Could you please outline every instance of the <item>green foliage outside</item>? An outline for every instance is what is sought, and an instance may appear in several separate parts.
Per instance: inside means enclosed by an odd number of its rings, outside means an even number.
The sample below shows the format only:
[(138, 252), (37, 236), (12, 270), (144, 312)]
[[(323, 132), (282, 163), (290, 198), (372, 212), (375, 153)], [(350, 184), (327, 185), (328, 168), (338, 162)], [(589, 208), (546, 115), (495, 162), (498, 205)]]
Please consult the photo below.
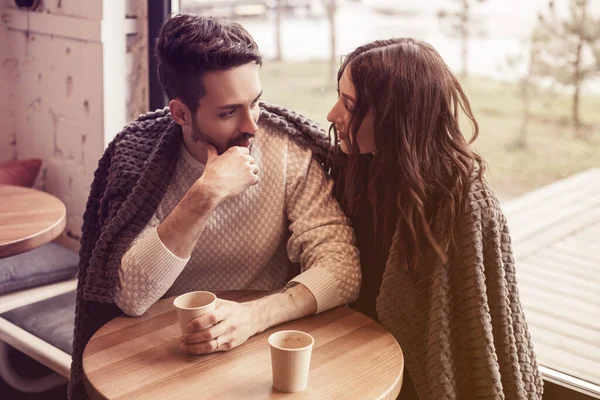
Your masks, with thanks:
[[(581, 121), (588, 131), (585, 139), (574, 138), (570, 127), (571, 107), (571, 96), (567, 93), (556, 94), (538, 93), (530, 100), (531, 116), (528, 131), (528, 147), (516, 150), (511, 144), (518, 137), (521, 124), (522, 108), (518, 84), (494, 81), (490, 79), (472, 77), (462, 81), (480, 127), (480, 134), (473, 147), (486, 159), (489, 170), (488, 176), (501, 200), (506, 200), (553, 181), (592, 167), (600, 167), (600, 96), (583, 95), (581, 101)], [(282, 62), (266, 61), (260, 74), (264, 91), (263, 100), (293, 109), (321, 124), (324, 128), (328, 127), (326, 116), (336, 98), (335, 87), (324, 87), (329, 71), (327, 61), (311, 62)], [(470, 128), (465, 125), (465, 136), (470, 137)]]
[(538, 25), (532, 35), (533, 54), (532, 71), (537, 76), (550, 78), (560, 85), (570, 87), (572, 91), (571, 117), (577, 137), (586, 135), (579, 130), (582, 124), (580, 115), (581, 89), (586, 80), (600, 75), (600, 21), (598, 16), (590, 15), (590, 2), (586, 0), (570, 0), (568, 17), (564, 19), (558, 18), (553, 0), (549, 0), (547, 10), (539, 15)]

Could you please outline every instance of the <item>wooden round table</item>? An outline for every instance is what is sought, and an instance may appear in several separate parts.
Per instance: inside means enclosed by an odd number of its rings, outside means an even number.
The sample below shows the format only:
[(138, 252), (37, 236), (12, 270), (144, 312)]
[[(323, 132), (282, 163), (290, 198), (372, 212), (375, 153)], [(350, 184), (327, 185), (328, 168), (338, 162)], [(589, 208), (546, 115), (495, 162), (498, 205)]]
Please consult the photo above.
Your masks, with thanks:
[[(302, 399), (396, 399), (401, 389), (404, 362), (402, 351), (393, 336), (379, 324), (360, 313), (345, 307), (341, 307), (274, 327), (249, 339), (246, 343), (228, 352), (221, 352), (200, 356), (188, 356), (179, 349), (181, 332), (171, 298), (158, 301), (141, 317), (118, 317), (103, 326), (91, 339), (85, 349), (83, 357), (84, 382), (91, 399), (238, 399), (272, 399), (279, 398)], [(280, 392), (273, 388), (269, 345), (267, 339), (271, 333), (287, 329), (301, 330), (310, 333), (315, 339), (311, 362), (308, 388), (304, 391), (290, 394)], [(218, 295), (222, 298), (243, 302), (262, 296), (261, 292), (226, 292)]]
[(16, 255), (36, 248), (53, 240), (61, 234), (66, 224), (66, 208), (62, 201), (50, 194), (37, 190), (23, 187), (8, 185), (0, 185), (0, 258)]

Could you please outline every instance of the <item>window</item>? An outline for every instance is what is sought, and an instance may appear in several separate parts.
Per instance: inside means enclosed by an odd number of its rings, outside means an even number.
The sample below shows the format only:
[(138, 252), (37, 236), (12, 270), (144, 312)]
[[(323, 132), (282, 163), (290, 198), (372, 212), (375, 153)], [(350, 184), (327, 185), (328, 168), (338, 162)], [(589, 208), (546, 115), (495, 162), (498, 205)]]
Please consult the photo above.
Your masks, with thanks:
[[(549, 368), (600, 386), (600, 299), (598, 293), (600, 218), (598, 213), (600, 189), (600, 79), (596, 78), (600, 69), (600, 33), (597, 22), (600, 17), (600, 0), (574, 3), (570, 0), (556, 0), (554, 9), (550, 9), (546, 0), (521, 1), (389, 0), (180, 0), (180, 11), (228, 18), (241, 23), (255, 38), (265, 58), (261, 74), (265, 101), (292, 108), (328, 128), (326, 116), (336, 97), (336, 75), (341, 56), (362, 44), (376, 39), (410, 36), (431, 43), (458, 76), (468, 96), (480, 127), (480, 134), (474, 146), (485, 159), (489, 169), (488, 178), (504, 206), (513, 232), (522, 298), (541, 363)], [(583, 172), (589, 172), (538, 193), (530, 202), (513, 200), (538, 188)], [(525, 253), (525, 244), (545, 237), (537, 252)], [(572, 21), (573, 32), (564, 32), (564, 21)], [(579, 73), (573, 69), (577, 59), (579, 63)]]

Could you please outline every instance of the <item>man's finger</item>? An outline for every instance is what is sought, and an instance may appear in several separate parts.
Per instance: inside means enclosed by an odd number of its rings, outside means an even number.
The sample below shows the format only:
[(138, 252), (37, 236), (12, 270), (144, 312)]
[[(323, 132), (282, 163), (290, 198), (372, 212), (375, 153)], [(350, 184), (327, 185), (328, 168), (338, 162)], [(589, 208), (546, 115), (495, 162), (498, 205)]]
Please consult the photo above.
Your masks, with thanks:
[(207, 354), (213, 352), (217, 349), (216, 343), (213, 339), (212, 341), (196, 343), (194, 344), (187, 344), (181, 343), (180, 346), (181, 349), (189, 354), (194, 355)]
[(224, 335), (219, 337), (218, 339), (219, 347), (214, 351), (228, 351), (235, 347), (234, 341), (234, 337), (230, 334), (226, 334)]
[(224, 334), (228, 331), (228, 320), (224, 320), (219, 323), (209, 328), (197, 331), (192, 331), (182, 336), (181, 341), (188, 344), (209, 341)]
[(187, 326), (188, 332), (201, 330), (206, 329), (224, 320), (227, 314), (227, 309), (224, 307), (219, 307), (214, 311), (201, 316), (191, 321)]
[(246, 155), (250, 155), (250, 151), (249, 148), (241, 146), (234, 146), (236, 147), (232, 147), (232, 148), (237, 150)]
[(226, 351), (231, 350), (234, 346), (233, 337), (230, 335), (224, 335), (219, 337), (218, 342), (218, 348), (217, 345), (217, 341), (213, 339), (213, 340), (197, 343), (191, 344), (187, 344), (181, 343), (180, 345), (181, 349), (189, 354), (194, 355), (208, 354), (219, 351)]

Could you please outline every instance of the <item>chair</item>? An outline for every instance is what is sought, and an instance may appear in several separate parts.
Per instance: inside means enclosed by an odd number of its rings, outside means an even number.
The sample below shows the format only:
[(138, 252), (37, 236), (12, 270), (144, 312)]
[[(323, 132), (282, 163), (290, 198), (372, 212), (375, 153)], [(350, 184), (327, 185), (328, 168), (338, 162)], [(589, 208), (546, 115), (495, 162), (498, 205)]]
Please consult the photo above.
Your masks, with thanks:
[[(42, 392), (66, 383), (70, 374), (71, 357), (75, 306), (75, 295), (78, 258), (77, 254), (55, 243), (49, 243), (32, 251), (0, 260), (0, 376), (10, 385), (20, 391), (30, 393)], [(34, 379), (21, 376), (12, 365), (9, 355), (9, 346), (13, 347), (57, 373)]]

